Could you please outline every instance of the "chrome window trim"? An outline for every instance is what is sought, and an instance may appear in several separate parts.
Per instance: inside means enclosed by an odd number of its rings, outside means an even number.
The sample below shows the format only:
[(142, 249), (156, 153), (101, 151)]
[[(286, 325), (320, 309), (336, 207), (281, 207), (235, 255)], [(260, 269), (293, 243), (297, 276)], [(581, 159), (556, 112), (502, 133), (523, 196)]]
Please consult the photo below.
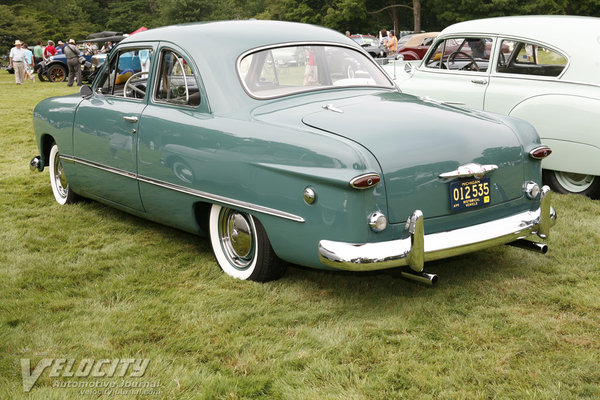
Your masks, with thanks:
[[(189, 55), (183, 56), (181, 51), (167, 45), (165, 45), (157, 49), (159, 53), (158, 58), (157, 65), (154, 76), (151, 100), (151, 104), (156, 104), (174, 107), (176, 108), (193, 109), (195, 110), (201, 107), (206, 100), (202, 93), (198, 78), (197, 69), (189, 60), (194, 60)], [(176, 55), (179, 61), (182, 59), (189, 65), (193, 73), (191, 76), (196, 82), (200, 95), (200, 103), (196, 105), (178, 104), (156, 98), (156, 92), (160, 84), (160, 78), (159, 74), (165, 50), (166, 51), (170, 51)], [(189, 91), (187, 81), (185, 81), (186, 87), (189, 96)]]
[[(356, 47), (342, 43), (321, 41), (311, 41), (307, 42), (289, 42), (267, 45), (254, 48), (246, 51), (239, 56), (236, 61), (236, 74), (245, 92), (252, 98), (258, 100), (265, 100), (283, 98), (303, 93), (325, 90), (356, 89), (382, 88), (384, 89), (397, 90), (396, 85), (380, 65), (376, 63), (372, 57), (362, 49), (357, 49)], [(240, 68), (242, 60), (247, 56), (261, 51), (279, 48), (289, 47), (291, 46), (320, 46), (341, 47), (349, 49), (357, 52), (364, 56), (380, 71), (390, 84), (390, 86), (380, 86), (376, 85), (366, 86), (313, 86), (306, 89), (294, 91), (289, 93), (273, 96), (258, 96), (249, 89), (242, 77)]]
[[(472, 76), (475, 75), (482, 75), (489, 76), (492, 70), (491, 66), (494, 58), (495, 63), (495, 48), (496, 50), (498, 36), (494, 34), (489, 34), (481, 33), (483, 34), (466, 33), (464, 34), (454, 34), (443, 37), (438, 36), (432, 44), (419, 64), (416, 68), (421, 71), (425, 71), (435, 73), (437, 72), (447, 74), (455, 74)], [(487, 71), (451, 70), (439, 68), (427, 67), (427, 61), (430, 57), (430, 53), (434, 53), (434, 50), (437, 46), (438, 42), (444, 42), (444, 47), (443, 52), (445, 52), (446, 41), (450, 39), (465, 39), (468, 38), (490, 39), (492, 43), (488, 65)]]
[(497, 72), (497, 62), (495, 62), (492, 71), (492, 75), (497, 76), (509, 76), (513, 77), (518, 76), (533, 76), (539, 78), (543, 78), (540, 80), (560, 80), (569, 68), (571, 64), (571, 60), (567, 53), (561, 50), (556, 47), (541, 41), (514, 36), (506, 35), (497, 35), (495, 39), (500, 43), (500, 52), (503, 40), (511, 41), (515, 41), (523, 42), (527, 44), (531, 44), (536, 46), (545, 48), (557, 53), (566, 59), (567, 61), (563, 69), (559, 75), (555, 77), (546, 77), (539, 75), (532, 75), (514, 74)]
[(134, 173), (110, 167), (73, 156), (68, 156), (60, 154), (60, 160), (66, 162), (80, 164), (132, 179), (164, 188), (187, 194), (206, 200), (208, 200), (261, 213), (297, 222), (305, 223), (305, 219), (294, 214), (279, 210), (255, 204), (237, 200), (222, 196), (178, 185), (144, 176)]
[[(111, 51), (107, 56), (99, 71), (97, 76), (92, 83), (93, 91), (96, 95), (100, 95), (105, 97), (123, 99), (140, 103), (146, 101), (148, 93), (146, 89), (146, 94), (143, 99), (125, 97), (121, 95), (107, 94), (101, 92), (102, 87), (98, 85), (100, 77), (104, 72), (105, 69), (110, 67), (110, 63), (114, 60), (113, 52)], [(154, 45), (148, 45), (138, 44), (131, 47), (120, 47), (115, 51), (117, 52), (119, 57), (122, 53), (127, 52), (134, 50), (150, 50), (153, 54), (155, 50)], [(147, 80), (150, 80), (151, 73), (149, 69)], [(115, 50), (118, 46), (114, 46)], [(113, 89), (114, 87), (114, 81), (113, 83)]]

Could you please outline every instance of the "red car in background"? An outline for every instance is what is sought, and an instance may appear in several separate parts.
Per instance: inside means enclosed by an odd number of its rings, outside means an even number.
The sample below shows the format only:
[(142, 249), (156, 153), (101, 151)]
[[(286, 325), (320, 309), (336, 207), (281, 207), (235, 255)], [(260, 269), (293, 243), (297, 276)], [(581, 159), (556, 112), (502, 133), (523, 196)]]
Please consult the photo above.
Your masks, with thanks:
[(434, 40), (439, 34), (439, 32), (428, 32), (426, 33), (412, 34), (404, 44), (400, 45), (401, 40), (399, 39), (398, 54), (403, 56), (405, 60), (421, 60), (424, 56), (427, 51)]

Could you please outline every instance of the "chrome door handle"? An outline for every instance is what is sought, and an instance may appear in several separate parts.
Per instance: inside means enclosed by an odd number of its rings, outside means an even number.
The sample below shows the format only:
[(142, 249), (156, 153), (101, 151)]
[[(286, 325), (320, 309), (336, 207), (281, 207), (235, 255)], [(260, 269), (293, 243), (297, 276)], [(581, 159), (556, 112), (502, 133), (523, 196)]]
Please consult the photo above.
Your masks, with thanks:
[(134, 116), (123, 116), (123, 120), (128, 121), (126, 122), (134, 123), (138, 122), (138, 117)]
[(488, 81), (484, 79), (478, 80), (480, 79), (474, 79), (472, 80), (471, 81), (471, 82), (477, 84), (481, 85), (485, 85), (489, 82)]

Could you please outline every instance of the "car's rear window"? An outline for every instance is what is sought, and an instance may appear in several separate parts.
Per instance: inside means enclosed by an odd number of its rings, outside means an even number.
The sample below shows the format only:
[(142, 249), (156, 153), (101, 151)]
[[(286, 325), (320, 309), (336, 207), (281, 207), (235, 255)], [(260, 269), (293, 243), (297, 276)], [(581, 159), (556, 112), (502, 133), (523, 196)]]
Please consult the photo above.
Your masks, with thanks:
[(242, 56), (238, 63), (238, 73), (247, 92), (252, 96), (258, 98), (274, 98), (305, 91), (344, 87), (395, 87), (390, 79), (380, 70), (369, 56), (351, 48), (325, 45), (293, 45), (259, 50)]

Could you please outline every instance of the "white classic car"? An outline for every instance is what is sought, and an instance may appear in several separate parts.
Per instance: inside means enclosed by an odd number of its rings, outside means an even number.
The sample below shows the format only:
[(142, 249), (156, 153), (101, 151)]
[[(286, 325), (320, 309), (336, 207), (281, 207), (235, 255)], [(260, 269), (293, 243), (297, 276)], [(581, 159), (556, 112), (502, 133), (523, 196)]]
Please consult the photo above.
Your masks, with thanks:
[(402, 61), (391, 62), (384, 67), (403, 92), (429, 98), (436, 101), (518, 117), (531, 123), (537, 130), (543, 143), (551, 148), (552, 156), (543, 160), (544, 179), (556, 192), (581, 194), (600, 199), (600, 18), (568, 16), (516, 16), (467, 21), (453, 25), (443, 30), (420, 64), (397, 65)]

